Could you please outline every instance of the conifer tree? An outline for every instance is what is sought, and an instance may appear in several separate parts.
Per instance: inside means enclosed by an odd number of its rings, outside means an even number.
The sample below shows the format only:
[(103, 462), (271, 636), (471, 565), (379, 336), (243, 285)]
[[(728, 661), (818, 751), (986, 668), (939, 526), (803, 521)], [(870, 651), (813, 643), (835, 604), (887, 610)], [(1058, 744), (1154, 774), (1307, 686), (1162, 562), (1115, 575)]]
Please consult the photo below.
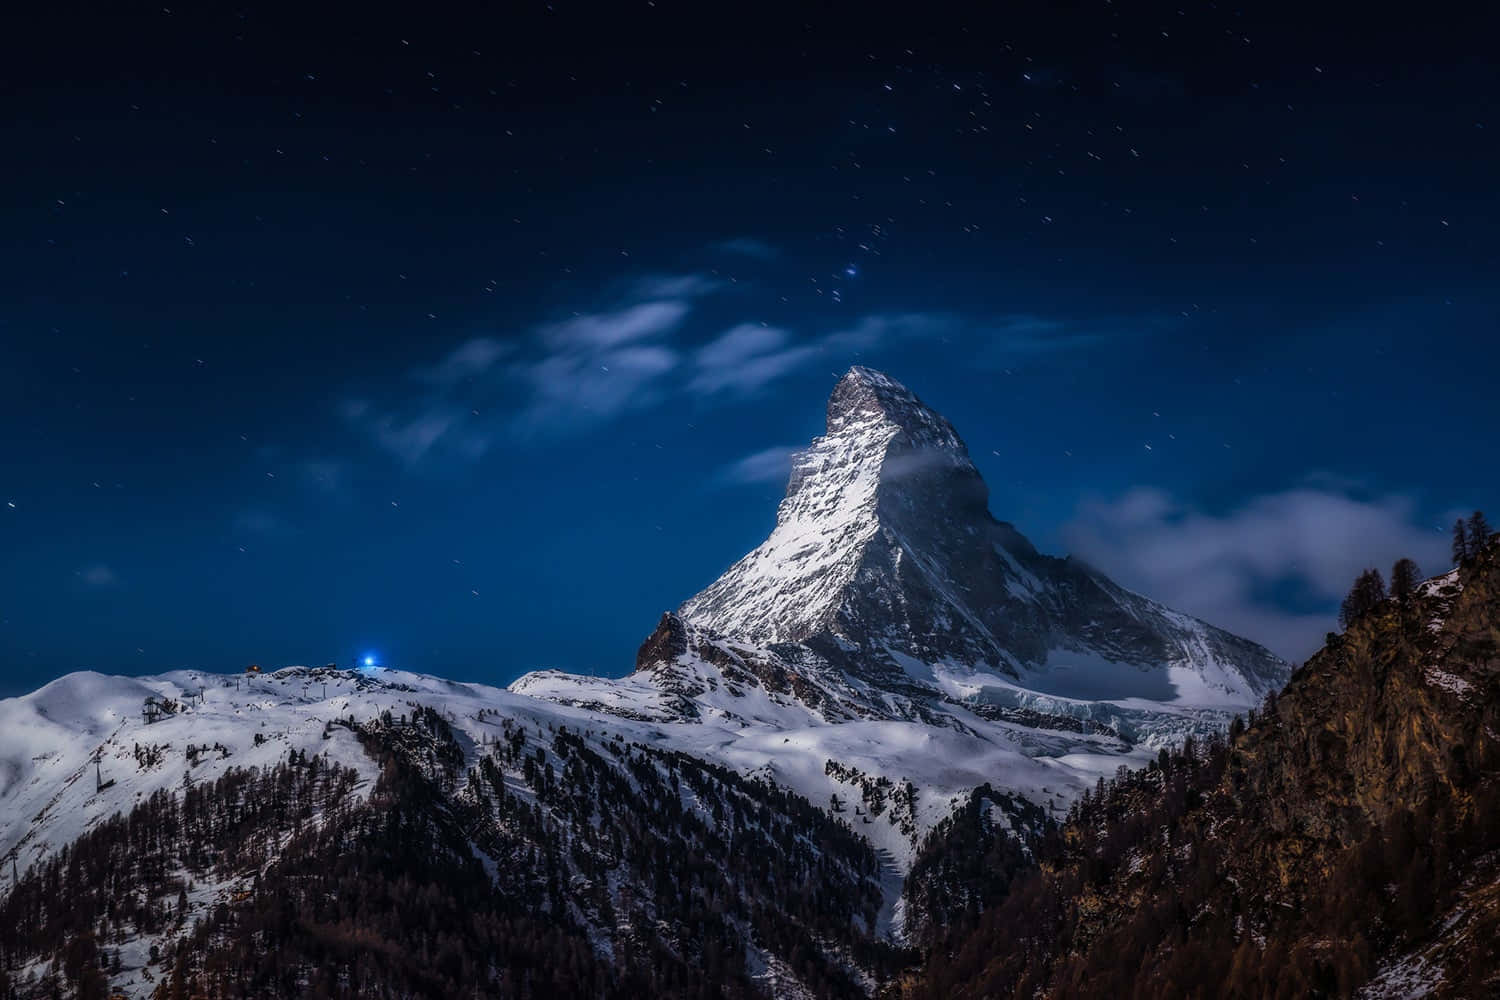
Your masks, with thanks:
[(1360, 574), (1350, 592), (1341, 605), (1339, 618), (1341, 626), (1346, 629), (1361, 617), (1373, 610), (1387, 598), (1384, 581), (1377, 569), (1367, 569)]
[(1409, 558), (1402, 558), (1395, 563), (1391, 570), (1390, 587), (1390, 594), (1397, 602), (1404, 606), (1409, 603), (1421, 578), (1420, 570), (1415, 562)]
[(1471, 516), (1468, 523), (1468, 554), (1471, 559), (1477, 557), (1489, 541), (1493, 533), (1482, 511), (1476, 510)]
[(1338, 619), (1340, 628), (1347, 630), (1359, 616), (1360, 612), (1356, 599), (1356, 595), (1358, 588), (1357, 584), (1345, 597), (1341, 604)]
[(1454, 565), (1460, 565), (1467, 561), (1469, 554), (1469, 544), (1467, 523), (1460, 517), (1455, 523), (1453, 529), (1451, 554)]

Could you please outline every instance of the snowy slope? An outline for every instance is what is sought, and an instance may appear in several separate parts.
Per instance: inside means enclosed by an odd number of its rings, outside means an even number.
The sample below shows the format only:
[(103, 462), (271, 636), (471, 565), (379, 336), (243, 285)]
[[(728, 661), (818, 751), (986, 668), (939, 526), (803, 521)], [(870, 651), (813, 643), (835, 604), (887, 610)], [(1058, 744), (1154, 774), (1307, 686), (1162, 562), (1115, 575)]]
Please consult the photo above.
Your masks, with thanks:
[[(346, 728), (327, 726), (334, 719), (371, 720), (387, 709), (401, 715), (422, 704), (453, 714), (455, 728), (474, 748), (493, 740), (499, 720), (507, 718), (531, 725), (576, 725), (600, 720), (601, 716), (492, 687), (379, 668), (356, 671), (329, 668), (290, 667), (263, 675), (175, 672), (135, 679), (84, 672), (69, 674), (23, 697), (0, 700), (0, 858), (8, 875), (12, 857), (22, 869), (70, 842), (99, 819), (128, 809), (155, 791), (214, 779), (232, 767), (272, 766), (296, 749), (354, 769), (373, 781), (377, 769)], [(142, 708), (147, 697), (175, 702), (175, 711), (152, 723), (145, 720)], [(606, 716), (611, 731), (624, 729), (644, 739), (645, 730)], [(111, 786), (98, 791), (98, 777)]]
[[(791, 478), (771, 536), (678, 610), (682, 617), (719, 633), (762, 643), (796, 641), (835, 625), (839, 595), (854, 582), (863, 550), (880, 528), (877, 512), (883, 457), (903, 428), (877, 405), (847, 407), (829, 402), (828, 433), (794, 458)], [(952, 430), (932, 423), (922, 443), (934, 453), (960, 460), (959, 443)]]
[[(555, 752), (551, 734), (567, 729), (591, 748), (601, 766), (619, 767), (621, 779), (634, 783), (637, 775), (618, 754), (622, 745), (688, 752), (751, 776), (777, 776), (827, 802), (836, 782), (822, 774), (822, 752), (834, 752), (827, 726), (813, 726), (802, 709), (761, 699), (767, 718), (752, 735), (726, 714), (689, 723), (639, 721), (502, 689), (385, 669), (351, 670), (291, 667), (261, 676), (177, 672), (139, 679), (72, 673), (28, 695), (0, 702), (0, 897), (11, 888), (13, 871), (24, 875), (106, 817), (127, 813), (157, 790), (179, 791), (190, 784), (211, 782), (231, 768), (275, 766), (294, 752), (358, 772), (357, 800), (370, 794), (379, 770), (345, 720), (379, 731), (382, 713), (414, 718), (418, 707), (434, 710), (450, 729), (463, 757), (457, 773), (496, 761), (497, 750), (518, 733), (532, 734), (526, 755), (567, 780), (568, 769)], [(165, 947), (179, 931), (173, 926), (155, 938), (139, 936), (112, 943), (122, 954), (122, 971), (110, 979), (132, 997), (150, 996), (164, 973), (147, 959), (152, 946)], [(188, 888), (188, 922), (244, 895), (254, 873), (240, 872), (220, 882), (182, 869)], [(885, 895), (885, 928), (900, 884), (899, 870), (887, 860), (880, 886)], [(634, 698), (651, 699), (636, 680), (626, 679), (609, 706), (617, 712)], [(517, 774), (506, 773), (507, 793), (521, 801), (539, 801)], [(719, 822), (719, 813), (694, 799), (684, 783), (683, 802), (709, 823)], [(786, 754), (778, 732), (795, 733), (798, 725), (816, 732), (795, 736), (802, 753)], [(849, 732), (847, 740), (877, 747), (898, 736)], [(869, 840), (901, 850), (902, 839), (881, 828)], [(144, 709), (148, 698), (167, 709), (156, 721), (148, 721)], [(771, 977), (778, 960), (767, 954), (758, 957)], [(796, 763), (783, 774), (772, 764), (782, 756)], [(23, 970), (22, 978), (47, 971), (43, 961)], [(601, 932), (595, 945), (607, 956), (611, 938)], [(473, 785), (459, 781), (452, 794), (469, 796)], [(912, 745), (924, 738), (915, 732), (898, 738)], [(271, 844), (267, 864), (274, 863), (277, 848)], [(541, 688), (549, 675), (533, 675)]]
[[(898, 819), (849, 815), (850, 822), (904, 871), (918, 839), (980, 783), (998, 783), (1060, 814), (1102, 775), (1111, 775), (1122, 765), (1139, 765), (1155, 754), (1155, 744), (1132, 745), (1109, 728), (1131, 712), (1123, 708), (1087, 721), (1091, 707), (1056, 698), (1046, 707), (1062, 711), (1003, 714), (913, 689), (910, 695), (884, 691), (838, 672), (818, 676), (804, 664), (788, 664), (772, 650), (724, 642), (669, 615), (642, 654), (674, 644), (660, 637), (677, 630), (684, 647), (668, 660), (651, 663), (626, 678), (608, 681), (549, 670), (525, 675), (510, 686), (515, 693), (642, 723), (654, 739), (746, 774), (761, 774), (823, 806), (833, 794), (859, 802), (858, 790), (828, 772), (829, 762), (898, 784), (909, 781), (916, 790), (915, 809), (905, 830)], [(1179, 736), (1219, 726), (1220, 716), (1203, 717), (1190, 709), (1153, 709)]]
[[(155, 791), (213, 779), (231, 767), (272, 765), (295, 749), (346, 765), (373, 780), (376, 769), (347, 729), (326, 724), (351, 715), (361, 721), (426, 705), (443, 712), (466, 745), (477, 748), (492, 740), (506, 718), (533, 727), (564, 725), (618, 734), (626, 741), (681, 750), (748, 774), (769, 776), (819, 805), (860, 795), (850, 784), (825, 772), (829, 760), (898, 782), (909, 779), (918, 790), (910, 833), (888, 818), (865, 823), (850, 815), (857, 828), (903, 868), (915, 837), (939, 819), (970, 787), (999, 776), (1027, 796), (1063, 808), (1098, 776), (1147, 754), (1108, 734), (1053, 730), (982, 718), (958, 704), (945, 705), (926, 718), (830, 721), (795, 697), (753, 683), (734, 695), (716, 666), (700, 661), (700, 681), (719, 686), (699, 697), (700, 715), (690, 720), (675, 714), (646, 674), (608, 681), (551, 672), (530, 674), (508, 690), (388, 670), (361, 672), (295, 667), (262, 676), (173, 673), (139, 679), (72, 673), (28, 695), (0, 702), (0, 854), (7, 877), (14, 858), (21, 871), (70, 842), (99, 819), (128, 809)], [(178, 711), (150, 724), (141, 712), (146, 697), (176, 700)], [(97, 791), (95, 755), (107, 786)]]

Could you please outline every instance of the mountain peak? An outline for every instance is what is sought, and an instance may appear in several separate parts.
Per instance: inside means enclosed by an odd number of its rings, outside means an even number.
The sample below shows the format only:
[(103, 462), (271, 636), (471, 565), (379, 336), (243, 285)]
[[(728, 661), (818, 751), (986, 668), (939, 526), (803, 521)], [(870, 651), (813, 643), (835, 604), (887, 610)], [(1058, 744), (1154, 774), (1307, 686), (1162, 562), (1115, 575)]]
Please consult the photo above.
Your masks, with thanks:
[(929, 444), (963, 451), (963, 445), (949, 422), (925, 404), (905, 385), (883, 372), (857, 365), (850, 368), (834, 387), (827, 404), (827, 435), (846, 433), (873, 424), (891, 424)]
[(904, 408), (921, 405), (916, 396), (904, 385), (885, 373), (863, 366), (855, 365), (850, 368), (835, 386), (829, 400), (830, 415), (839, 414), (871, 405), (884, 410)]
[[(863, 510), (872, 517), (876, 514), (877, 492), (889, 492), (888, 486), (921, 471), (958, 470), (984, 505), (988, 495), (962, 441), (951, 424), (900, 382), (881, 371), (854, 365), (836, 384), (827, 403), (826, 435), (813, 441), (809, 447), (793, 456), (793, 467), (786, 496), (778, 513), (778, 523), (836, 510)], [(812, 485), (819, 498), (814, 505), (801, 495)]]
[[(820, 634), (838, 634), (837, 615), (869, 543), (893, 516), (900, 521), (904, 500), (920, 485), (962, 481), (969, 514), (984, 513), (985, 490), (954, 428), (901, 383), (881, 372), (855, 365), (835, 386), (827, 405), (827, 432), (793, 457), (791, 477), (771, 536), (706, 590), (681, 606), (683, 618), (718, 633), (758, 642), (798, 641)], [(953, 489), (922, 489), (927, 498), (925, 516), (945, 523), (954, 519)]]
[[(678, 610), (682, 620), (707, 632), (754, 644), (811, 643), (842, 649), (871, 684), (910, 683), (913, 663), (1019, 678), (1028, 671), (1063, 672), (1069, 682), (1087, 672), (1077, 664), (1119, 663), (1125, 674), (1101, 686), (1169, 701), (1175, 688), (1164, 675), (1179, 667), (1205, 681), (1185, 683), (1196, 699), (1226, 697), (1249, 705), (1285, 675), (1287, 666), (1263, 649), (1124, 590), (1078, 562), (1041, 555), (1014, 527), (996, 520), (988, 510), (988, 489), (953, 426), (900, 382), (874, 369), (855, 365), (837, 382), (828, 401), (826, 433), (794, 456), (791, 475), (771, 536)], [(1150, 674), (1149, 683), (1134, 684), (1136, 670)]]

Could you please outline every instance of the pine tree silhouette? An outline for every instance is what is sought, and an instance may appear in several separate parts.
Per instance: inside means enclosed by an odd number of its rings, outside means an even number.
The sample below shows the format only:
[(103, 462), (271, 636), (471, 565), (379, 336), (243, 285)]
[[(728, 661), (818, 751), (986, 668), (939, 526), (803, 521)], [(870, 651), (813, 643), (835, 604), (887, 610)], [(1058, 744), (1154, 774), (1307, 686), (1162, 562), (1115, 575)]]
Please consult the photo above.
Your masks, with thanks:
[(1477, 557), (1489, 541), (1493, 533), (1482, 511), (1475, 510), (1468, 521), (1468, 554), (1471, 559)]
[(1420, 570), (1415, 562), (1409, 558), (1402, 558), (1394, 564), (1391, 571), (1390, 588), (1390, 595), (1404, 607), (1409, 603), (1421, 578)]
[(1456, 520), (1453, 529), (1451, 554), (1454, 565), (1462, 565), (1469, 558), (1469, 549), (1468, 530), (1466, 522), (1461, 518)]
[(1346, 629), (1361, 617), (1373, 610), (1388, 597), (1384, 582), (1378, 570), (1372, 568), (1362, 572), (1356, 580), (1350, 592), (1341, 605), (1339, 620), (1342, 627)]

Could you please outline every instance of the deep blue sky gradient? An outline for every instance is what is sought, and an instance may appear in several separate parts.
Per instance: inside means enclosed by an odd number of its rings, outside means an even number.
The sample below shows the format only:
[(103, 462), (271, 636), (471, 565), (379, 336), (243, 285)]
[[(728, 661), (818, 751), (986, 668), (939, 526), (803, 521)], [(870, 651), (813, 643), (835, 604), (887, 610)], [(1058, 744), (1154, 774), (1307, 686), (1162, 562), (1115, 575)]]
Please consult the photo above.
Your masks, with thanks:
[[(1298, 657), (1337, 603), (1324, 579), (1364, 553), (1301, 557), (1290, 538), (1368, 516), (1370, 560), (1416, 547), (1437, 572), (1446, 521), (1500, 489), (1493, 448), (1497, 274), (1496, 75), (1483, 24), (1436, 16), (1417, 26), (1376, 20), (1105, 4), (899, 25), (836, 10), (727, 25), (665, 3), (603, 16), (591, 8), (543, 4), (480, 20), (282, 13), (266, 7), (200, 15), (148, 6), (61, 11), (11, 34), (0, 68), (0, 138), (6, 151), (0, 238), (0, 695), (22, 691), (67, 670), (145, 671), (345, 660), (368, 652), (413, 669), (502, 683), (539, 666), (622, 674), (656, 620), (765, 535), (783, 486), (774, 456), (737, 468), (744, 457), (801, 444), (820, 431), (826, 392), (851, 362), (889, 370), (955, 422), (992, 488), (992, 509), (1049, 551), (1079, 550), (1130, 584), (1181, 604), (1195, 589), (1163, 561), (1234, 571), (1195, 610)], [(576, 315), (610, 322), (648, 302), (677, 304), (684, 318), (644, 339), (664, 368), (606, 399), (597, 367), (544, 382), (575, 405), (545, 407), (536, 394)], [(711, 388), (700, 349), (742, 323), (764, 332), (770, 375)], [(440, 414), (453, 419), (426, 449), (381, 433)], [(450, 379), (440, 366), (464, 345), (491, 353)]]

